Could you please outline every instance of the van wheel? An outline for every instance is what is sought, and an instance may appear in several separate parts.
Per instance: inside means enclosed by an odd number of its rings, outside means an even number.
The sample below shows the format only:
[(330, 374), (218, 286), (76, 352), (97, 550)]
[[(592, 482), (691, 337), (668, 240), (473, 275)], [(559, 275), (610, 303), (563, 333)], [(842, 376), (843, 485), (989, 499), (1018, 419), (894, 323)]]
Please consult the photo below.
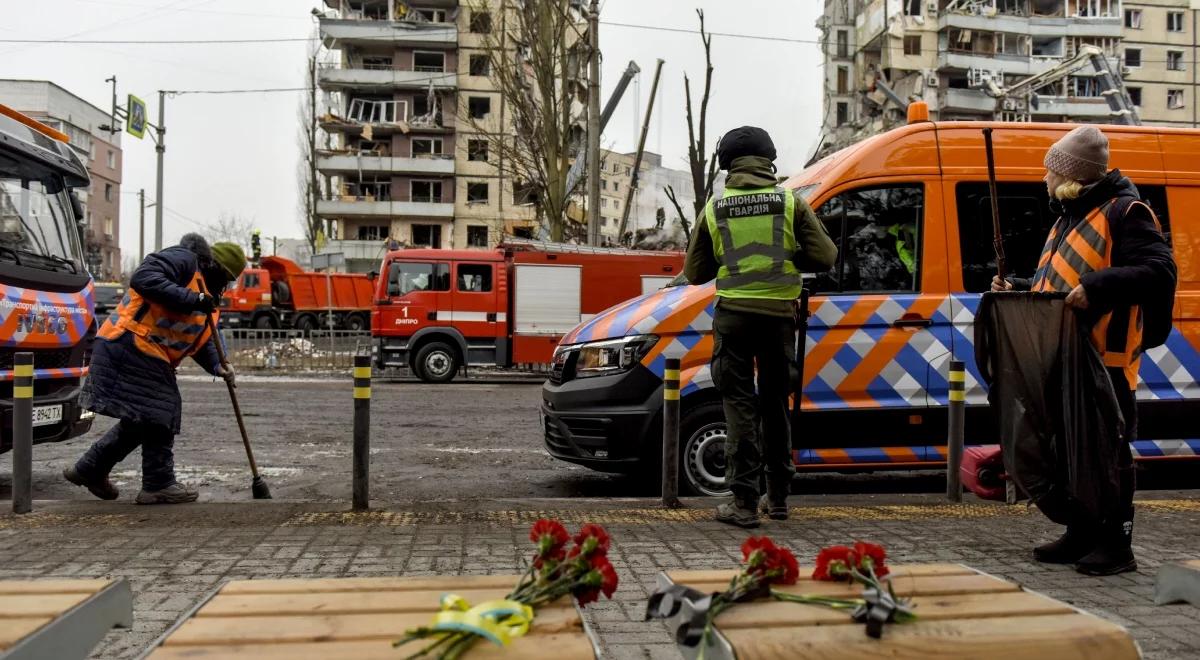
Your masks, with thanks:
[(296, 318), (294, 325), (296, 329), (306, 333), (312, 332), (318, 328), (318, 321), (315, 315), (309, 314), (303, 314)]
[(722, 405), (718, 402), (708, 402), (692, 408), (684, 413), (681, 420), (680, 476), (681, 488), (694, 495), (717, 496), (726, 496), (730, 494), (725, 478), (726, 461), (725, 450), (727, 431)]
[(459, 367), (458, 355), (452, 347), (442, 342), (432, 342), (425, 345), (418, 351), (414, 365), (415, 374), (423, 381), (430, 383), (446, 383), (452, 381), (457, 374)]

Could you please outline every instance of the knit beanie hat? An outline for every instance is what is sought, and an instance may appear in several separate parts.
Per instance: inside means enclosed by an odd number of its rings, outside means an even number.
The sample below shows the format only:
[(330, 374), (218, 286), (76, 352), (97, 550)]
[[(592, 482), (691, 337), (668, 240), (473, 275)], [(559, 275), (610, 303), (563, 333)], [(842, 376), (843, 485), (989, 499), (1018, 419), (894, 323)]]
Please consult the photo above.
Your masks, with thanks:
[(214, 260), (228, 273), (230, 280), (236, 279), (246, 266), (246, 258), (243, 249), (235, 243), (227, 242), (216, 242), (211, 247), (211, 253)]
[(1044, 164), (1047, 169), (1072, 180), (1087, 183), (1096, 181), (1104, 177), (1108, 171), (1109, 149), (1108, 139), (1099, 129), (1091, 125), (1083, 125), (1072, 130), (1052, 146), (1045, 155)]
[(770, 136), (764, 129), (750, 126), (744, 126), (732, 130), (725, 134), (719, 141), (716, 148), (720, 170), (730, 170), (733, 160), (745, 156), (754, 156), (765, 157), (772, 161), (776, 160), (777, 154), (776, 149)]

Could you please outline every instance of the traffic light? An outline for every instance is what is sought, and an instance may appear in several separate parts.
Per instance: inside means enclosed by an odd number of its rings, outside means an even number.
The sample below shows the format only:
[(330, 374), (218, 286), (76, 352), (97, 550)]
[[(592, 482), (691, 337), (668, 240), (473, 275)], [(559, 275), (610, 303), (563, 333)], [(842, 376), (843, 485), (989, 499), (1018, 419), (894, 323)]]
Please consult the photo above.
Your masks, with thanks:
[(252, 259), (252, 263), (257, 267), (262, 255), (260, 235), (260, 230), (254, 230), (251, 237)]

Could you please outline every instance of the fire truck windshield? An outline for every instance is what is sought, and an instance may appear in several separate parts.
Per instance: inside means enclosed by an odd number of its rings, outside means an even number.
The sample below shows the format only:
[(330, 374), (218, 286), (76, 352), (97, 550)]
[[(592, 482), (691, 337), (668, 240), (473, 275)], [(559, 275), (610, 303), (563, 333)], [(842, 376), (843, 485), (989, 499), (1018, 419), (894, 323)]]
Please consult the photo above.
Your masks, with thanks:
[(58, 176), (48, 176), (43, 179), (27, 179), (5, 170), (0, 160), (0, 259), (12, 261), (24, 266), (77, 273), (81, 271), (77, 229), (71, 204)]

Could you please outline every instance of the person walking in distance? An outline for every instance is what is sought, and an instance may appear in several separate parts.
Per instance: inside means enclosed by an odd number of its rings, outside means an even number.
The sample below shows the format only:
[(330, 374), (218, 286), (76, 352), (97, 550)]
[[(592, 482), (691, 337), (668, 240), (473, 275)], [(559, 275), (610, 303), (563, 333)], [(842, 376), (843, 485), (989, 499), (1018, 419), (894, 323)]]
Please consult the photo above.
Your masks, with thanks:
[[(703, 216), (697, 219), (685, 264), (685, 276), (692, 285), (716, 280), (716, 308), (713, 323), (712, 379), (722, 397), (728, 430), (726, 480), (733, 494), (733, 501), (717, 506), (718, 521), (746, 528), (758, 527), (760, 506), (772, 519), (787, 519), (787, 498), (793, 473), (788, 401), (795, 378), (796, 302), (802, 291), (801, 271), (826, 271), (835, 264), (837, 248), (802, 197), (777, 185), (774, 162), (777, 151), (768, 133), (761, 128), (746, 126), (729, 131), (717, 144), (719, 168), (728, 172), (723, 196), (708, 200)], [(760, 499), (759, 484), (765, 470), (766, 494)]]
[(1146, 315), (1162, 316), (1162, 292), (1166, 292), (1165, 314), (1170, 318), (1170, 292), (1174, 292), (1177, 270), (1170, 250), (1152, 210), (1141, 200), (1136, 186), (1118, 170), (1108, 170), (1108, 140), (1099, 128), (1088, 125), (1073, 129), (1049, 149), (1044, 159), (1046, 183), (1052, 209), (1060, 215), (1052, 228), (1032, 279), (993, 277), (992, 291), (1024, 290), (1066, 293), (1066, 304), (1075, 310), (1084, 326), (1091, 329), (1090, 341), (1100, 354), (1115, 392), (1124, 424), (1117, 456), (1119, 491), (1102, 500), (1111, 503), (1098, 521), (1076, 516), (1059, 539), (1034, 548), (1035, 559), (1044, 563), (1075, 564), (1078, 571), (1090, 575), (1108, 575), (1137, 570), (1137, 563), (1131, 548), (1134, 507), (1135, 474), (1129, 442), (1137, 438), (1136, 389)]
[(97, 333), (89, 373), (80, 398), (81, 407), (120, 420), (73, 465), (64, 470), (64, 476), (70, 483), (87, 488), (93, 495), (106, 500), (116, 499), (120, 493), (108, 478), (112, 468), (140, 445), (142, 449), (142, 488), (135, 501), (139, 504), (182, 503), (195, 501), (199, 494), (176, 480), (173, 456), (174, 437), (181, 429), (182, 405), (174, 371), (186, 357), (191, 357), (209, 373), (232, 383), (235, 377), (232, 367), (223, 369), (212, 341), (219, 341), (210, 328), (217, 327), (217, 306), (222, 290), (246, 268), (245, 252), (234, 243), (216, 243), (211, 246), (198, 234), (186, 234), (179, 245), (148, 255), (132, 276), (127, 294)]

